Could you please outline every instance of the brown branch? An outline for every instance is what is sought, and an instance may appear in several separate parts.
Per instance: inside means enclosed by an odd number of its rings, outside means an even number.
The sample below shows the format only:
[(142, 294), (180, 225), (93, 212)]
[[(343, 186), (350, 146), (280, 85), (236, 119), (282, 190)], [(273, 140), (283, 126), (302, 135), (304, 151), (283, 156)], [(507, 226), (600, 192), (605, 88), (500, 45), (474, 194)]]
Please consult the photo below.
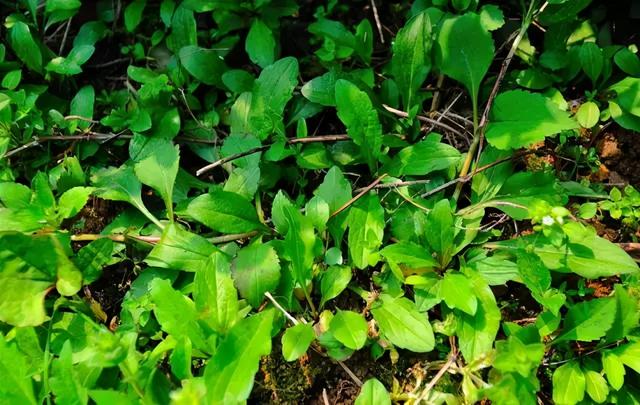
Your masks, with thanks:
[(420, 197), (425, 198), (435, 194), (453, 185), (460, 183), (465, 183), (471, 180), (475, 175), (505, 162), (536, 152), (532, 150), (529, 150), (504, 158), (498, 160), (480, 167), (475, 170), (471, 173), (459, 177), (441, 185), (421, 195)]
[(377, 8), (376, 3), (375, 5), (375, 0), (371, 0), (371, 4), (373, 12), (374, 18), (378, 32), (380, 39), (380, 41), (383, 45), (385, 42), (382, 30), (382, 26)]
[[(38, 137), (32, 141), (8, 151), (2, 158), (8, 158), (27, 149), (34, 147), (47, 142), (56, 141), (107, 141), (114, 138), (130, 139), (134, 136), (131, 134), (122, 134), (91, 132), (91, 131), (81, 135), (58, 135)], [(173, 139), (173, 141), (180, 143), (216, 144), (214, 140), (210, 140), (184, 136), (178, 136)], [(68, 119), (81, 119), (73, 116)]]
[[(461, 137), (464, 137), (464, 134), (458, 130), (452, 127), (447, 124), (431, 118), (425, 116), (417, 115), (416, 118), (420, 121), (432, 124), (433, 125), (447, 130)], [(404, 118), (408, 118), (409, 114), (404, 111), (396, 109), (387, 105), (383, 104), (383, 107), (388, 111), (400, 117)]]
[(387, 176), (386, 172), (379, 177), (373, 182), (369, 185), (363, 188), (359, 193), (344, 204), (331, 214), (329, 218), (331, 218), (337, 215), (344, 210), (354, 203), (365, 194), (376, 186), (383, 178)]
[(488, 116), (501, 84), (513, 57), (518, 47), (526, 32), (526, 26), (521, 27), (517, 33), (512, 34), (507, 43), (515, 36), (511, 47), (506, 57), (503, 61), (499, 72), (486, 104), (485, 108), (483, 111), (479, 125), (479, 145), (477, 151), (476, 160), (479, 160), (484, 144), (485, 130), (488, 123)]
[(421, 403), (422, 400), (425, 399), (431, 390), (444, 375), (449, 369), (456, 361), (458, 357), (458, 351), (457, 347), (455, 343), (455, 337), (450, 338), (451, 351), (448, 357), (447, 362), (442, 366), (438, 372), (429, 383), (423, 390), (420, 396), (415, 403)]
[[(425, 179), (421, 180), (416, 180), (400, 181), (385, 183), (379, 183), (374, 186), (373, 189), (379, 189), (394, 188), (411, 186), (418, 185), (423, 185), (432, 182), (432, 180)], [(358, 193), (364, 190), (367, 190), (368, 185), (367, 187), (364, 187), (354, 190)]]
[[(128, 235), (130, 234), (109, 234), (105, 235), (99, 234), (77, 234), (75, 235), (71, 235), (71, 240), (75, 242), (89, 242), (104, 238), (108, 238), (115, 242), (121, 243), (125, 243), (129, 240), (143, 242), (151, 244), (155, 244), (159, 242), (161, 238), (160, 236)], [(249, 238), (258, 234), (258, 231), (252, 231), (244, 233), (223, 235), (215, 237), (207, 238), (213, 244), (220, 244)]]
[[(234, 160), (266, 150), (274, 144), (268, 144), (257, 147), (225, 157), (218, 160), (201, 168), (196, 171), (196, 176), (199, 176), (217, 167)], [(330, 142), (348, 140), (352, 139), (347, 135), (341, 134), (339, 135), (333, 135), (317, 136), (301, 138), (293, 138), (285, 140), (287, 144), (298, 144), (322, 142)]]

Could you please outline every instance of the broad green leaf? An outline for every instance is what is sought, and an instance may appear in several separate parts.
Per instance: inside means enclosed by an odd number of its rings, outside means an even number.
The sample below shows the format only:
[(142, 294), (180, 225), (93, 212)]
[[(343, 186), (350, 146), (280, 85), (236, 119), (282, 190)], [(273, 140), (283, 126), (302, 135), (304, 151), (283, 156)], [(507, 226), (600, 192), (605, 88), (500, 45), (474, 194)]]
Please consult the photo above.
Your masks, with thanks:
[(576, 118), (578, 122), (582, 127), (587, 128), (591, 128), (595, 126), (598, 122), (600, 118), (600, 111), (598, 107), (594, 102), (588, 101), (581, 105), (576, 113)]
[(309, 200), (305, 206), (305, 215), (310, 219), (314, 226), (319, 232), (323, 232), (329, 219), (330, 213), (330, 209), (328, 204), (322, 197), (318, 196), (314, 196)]
[(238, 251), (237, 256), (233, 263), (233, 277), (237, 288), (241, 296), (246, 299), (252, 307), (257, 308), (264, 301), (264, 292), (273, 292), (278, 285), (280, 278), (280, 264), (275, 249), (269, 245), (261, 244), (253, 244)]
[(638, 299), (627, 291), (621, 284), (617, 284), (613, 287), (615, 292), (614, 297), (616, 301), (616, 312), (614, 322), (607, 334), (607, 340), (610, 341), (620, 340), (628, 336), (631, 331), (638, 326), (638, 323), (640, 319), (640, 312), (637, 310), (638, 306)]
[(108, 200), (129, 202), (139, 210), (154, 223), (160, 227), (163, 226), (146, 208), (142, 200), (141, 191), (142, 189), (140, 181), (135, 177), (133, 165), (125, 164), (118, 168), (112, 167), (99, 170), (91, 177), (92, 184), (96, 187), (95, 196)]
[(180, 292), (173, 288), (170, 281), (165, 279), (156, 279), (151, 282), (150, 295), (152, 301), (154, 305), (153, 310), (156, 318), (164, 331), (178, 339), (184, 337), (190, 339), (194, 347), (209, 353), (211, 349), (209, 342), (207, 341), (208, 335), (199, 323), (200, 316), (196, 310), (194, 302)]
[(266, 67), (261, 73), (254, 83), (252, 94), (249, 122), (254, 134), (259, 140), (264, 140), (273, 132), (283, 132), (283, 119), (285, 106), (292, 97), (293, 90), (297, 84), (298, 78), (298, 64), (297, 59), (290, 57), (286, 57), (281, 59)]
[(359, 146), (364, 159), (372, 170), (376, 169), (377, 159), (381, 155), (382, 137), (382, 129), (378, 115), (368, 95), (354, 84), (344, 79), (336, 80), (335, 92), (336, 105), (339, 119), (346, 125), (348, 135), (352, 138), (355, 144)]
[(411, 112), (416, 101), (416, 95), (420, 87), (426, 78), (431, 66), (430, 52), (432, 43), (431, 34), (432, 29), (430, 20), (427, 12), (423, 12), (410, 19), (406, 24), (397, 34), (393, 46), (393, 55), (391, 61), (391, 70), (399, 91), (403, 98), (404, 109)]
[(8, 40), (16, 55), (26, 64), (29, 69), (38, 73), (42, 72), (43, 65), (42, 54), (38, 45), (35, 41), (28, 25), (20, 21), (14, 21), (13, 24), (8, 31)]
[[(71, 114), (89, 119), (93, 119), (95, 96), (95, 91), (92, 85), (88, 85), (81, 88), (71, 101), (70, 110)], [(73, 120), (76, 124), (78, 128), (85, 129), (89, 128), (91, 123), (85, 120)]]
[(534, 295), (539, 294), (543, 294), (551, 285), (551, 276), (550, 272), (538, 256), (532, 253), (524, 251), (517, 253), (517, 261), (518, 271), (523, 281), (527, 287)]
[(86, 404), (88, 401), (88, 392), (87, 387), (83, 386), (81, 377), (78, 372), (74, 370), (72, 358), (72, 348), (69, 340), (65, 342), (58, 358), (53, 361), (51, 374), (53, 375), (49, 380), (52, 392), (55, 396), (57, 403), (64, 404)]
[(94, 187), (73, 187), (62, 194), (58, 203), (58, 214), (61, 219), (71, 218), (78, 214), (86, 204), (90, 195), (94, 191)]
[(281, 340), (283, 357), (284, 357), (286, 361), (292, 361), (296, 360), (306, 353), (310, 345), (316, 337), (312, 325), (300, 323), (287, 329), (282, 336)]
[(193, 295), (196, 307), (202, 318), (208, 322), (216, 332), (224, 334), (235, 324), (239, 317), (239, 303), (236, 290), (231, 275), (229, 259), (222, 252), (215, 252), (203, 261), (202, 266), (197, 269), (194, 282), (195, 289)]
[(252, 389), (255, 375), (258, 370), (260, 358), (271, 353), (271, 332), (275, 310), (270, 309), (244, 319), (236, 324), (222, 341), (205, 368), (204, 377), (207, 387), (207, 403), (212, 404), (228, 404), (246, 401)]
[(436, 64), (444, 74), (462, 83), (467, 89), (471, 95), (472, 102), (476, 105), (478, 98), (480, 85), (493, 59), (494, 53), (494, 45), (490, 34), (483, 26), (479, 15), (474, 13), (468, 13), (461, 16), (446, 19), (442, 24), (437, 39)]
[(16, 326), (37, 326), (43, 323), (46, 317), (44, 305), (44, 299), (47, 293), (55, 287), (61, 295), (69, 296), (75, 294), (81, 287), (82, 275), (68, 257), (71, 252), (69, 246), (64, 248), (56, 235), (29, 236), (17, 233), (5, 233), (0, 236), (0, 282), (4, 287), (0, 292), (0, 321)]
[(449, 307), (458, 309), (472, 316), (476, 313), (478, 305), (478, 301), (473, 290), (473, 287), (470, 280), (463, 274), (449, 271), (444, 276), (440, 284), (439, 293), (441, 297)]
[(582, 67), (584, 71), (591, 80), (594, 85), (602, 72), (604, 61), (603, 51), (593, 42), (584, 42), (580, 48), (580, 52), (579, 55)]
[(604, 351), (602, 355), (602, 359), (603, 369), (607, 377), (607, 379), (612, 388), (616, 389), (616, 391), (621, 389), (624, 383), (624, 377), (626, 373), (624, 365), (620, 359), (617, 355), (610, 351)]
[(152, 149), (145, 152), (150, 155), (143, 160), (136, 162), (134, 168), (136, 175), (141, 182), (149, 186), (159, 193), (165, 203), (169, 215), (169, 219), (173, 222), (173, 189), (178, 171), (179, 167), (179, 150), (177, 145), (175, 146), (169, 141), (166, 142), (154, 143)]
[[(497, 195), (501, 188), (505, 183), (513, 174), (513, 164), (509, 161), (500, 164), (481, 172), (477, 172), (472, 181), (471, 190), (472, 188), (471, 202), (475, 203), (488, 200)], [(494, 148), (488, 145), (483, 151), (476, 167), (480, 167), (505, 158), (511, 155), (511, 151), (505, 151)]]
[(554, 371), (552, 379), (553, 381), (553, 399), (556, 404), (561, 405), (573, 405), (583, 400), (586, 386), (585, 376), (579, 365), (576, 361), (570, 361)]
[(170, 268), (176, 270), (181, 270), (190, 272), (194, 272), (198, 270), (203, 260), (218, 250), (211, 243), (201, 236), (192, 233), (185, 230), (177, 224), (170, 224), (164, 229), (160, 240), (149, 254), (145, 260), (148, 265), (154, 267)]
[(351, 268), (344, 266), (330, 266), (322, 275), (321, 282), (320, 284), (322, 297), (320, 307), (323, 307), (326, 302), (338, 296), (341, 292), (345, 290), (352, 278), (352, 273)]
[(526, 344), (520, 340), (516, 335), (510, 335), (507, 340), (496, 341), (496, 354), (494, 362), (494, 367), (503, 372), (516, 372), (525, 377), (529, 376), (532, 370), (536, 370), (543, 358), (545, 353), (545, 346), (541, 343), (532, 343)]
[(284, 220), (288, 225), (284, 240), (284, 256), (290, 262), (295, 281), (304, 287), (312, 277), (312, 267), (314, 259), (314, 247), (316, 242), (316, 238), (313, 227), (309, 219), (301, 215), (297, 209), (292, 204), (288, 204), (283, 211)]
[(640, 373), (640, 342), (630, 342), (613, 349), (613, 353), (617, 355), (624, 365), (629, 367), (635, 371), (636, 373)]
[(368, 380), (364, 383), (358, 396), (355, 401), (355, 405), (391, 405), (391, 399), (389, 393), (381, 382), (375, 378), (373, 378)]
[(385, 224), (384, 221), (384, 211), (380, 203), (378, 196), (374, 194), (368, 194), (360, 199), (351, 207), (348, 220), (349, 231), (348, 238), (349, 253), (355, 266), (360, 269), (375, 265), (379, 260), (378, 250), (382, 242)]
[(444, 199), (437, 202), (427, 216), (425, 237), (431, 248), (438, 256), (441, 268), (445, 268), (449, 263), (452, 257), (455, 248), (454, 241), (455, 236), (454, 219), (451, 207), (449, 200)]
[(625, 73), (636, 77), (640, 76), (640, 59), (637, 54), (633, 53), (630, 49), (625, 47), (619, 50), (614, 56), (614, 61), (619, 68)]
[[(4, 335), (0, 332), (0, 373), (3, 377), (3, 384), (0, 384), (0, 396), (5, 404), (28, 404), (33, 405), (41, 403), (35, 399), (32, 376), (28, 374), (28, 370), (26, 362), (26, 356), (18, 348), (15, 342), (7, 342)], [(3, 283), (3, 286), (9, 287), (9, 286)]]
[(231, 69), (224, 72), (221, 79), (225, 86), (235, 93), (239, 94), (245, 92), (250, 92), (253, 86), (255, 79), (250, 73), (243, 70), (237, 69)]
[(413, 302), (404, 297), (394, 298), (386, 294), (382, 294), (379, 300), (371, 307), (371, 312), (383, 336), (391, 342), (395, 346), (415, 352), (430, 352), (435, 347), (435, 340), (431, 326), (427, 319), (427, 315), (418, 312)]
[(591, 397), (591, 399), (597, 403), (604, 403), (608, 396), (609, 392), (609, 388), (607, 383), (603, 376), (599, 373), (595, 371), (591, 370), (584, 371), (586, 384), (585, 386), (587, 394)]
[(548, 269), (564, 272), (572, 272), (590, 279), (637, 272), (639, 267), (628, 254), (618, 246), (598, 236), (594, 230), (578, 223), (569, 222), (563, 225), (563, 229), (568, 238), (568, 244), (559, 247), (555, 246), (543, 235), (535, 235), (522, 237), (517, 241), (502, 241), (489, 244), (489, 246), (504, 248), (510, 250), (520, 250), (523, 242), (532, 245), (533, 250), (542, 260)]
[(339, 73), (334, 70), (330, 70), (330, 71), (312, 79), (305, 83), (301, 90), (302, 95), (310, 101), (325, 106), (336, 106), (335, 95), (335, 85), (337, 80), (341, 78), (346, 78), (346, 75)]
[(498, 6), (491, 4), (484, 4), (480, 9), (479, 16), (480, 14), (480, 21), (482, 25), (485, 29), (489, 31), (493, 31), (498, 29), (502, 27), (505, 23), (504, 16), (502, 10)]
[(366, 321), (361, 314), (351, 311), (338, 310), (338, 311), (331, 320), (329, 327), (335, 338), (349, 349), (358, 350), (362, 348), (366, 342), (368, 333), (368, 326)]
[(569, 340), (586, 341), (592, 341), (600, 338), (605, 335), (614, 322), (616, 311), (616, 301), (612, 298), (601, 298), (588, 301), (584, 301), (574, 305), (569, 310), (564, 320), (563, 330), (562, 334), (555, 339), (555, 343)]
[(383, 170), (392, 176), (398, 177), (404, 175), (425, 175), (435, 171), (448, 169), (450, 167), (455, 165), (460, 161), (461, 155), (459, 151), (450, 145), (427, 139), (408, 147), (404, 148), (393, 157), (391, 161)]
[(486, 131), (486, 139), (490, 144), (499, 149), (515, 149), (528, 146), (534, 143), (542, 141), (545, 137), (556, 134), (562, 131), (577, 128), (577, 123), (569, 117), (568, 113), (559, 109), (555, 103), (541, 95), (520, 90), (513, 90), (499, 94), (496, 98), (490, 115), (491, 119)]
[(181, 4), (175, 9), (171, 24), (171, 34), (166, 38), (167, 47), (176, 54), (183, 48), (187, 46), (197, 45), (197, 24), (193, 12), (187, 8), (185, 4)]
[(76, 256), (73, 260), (77, 268), (82, 271), (85, 284), (88, 284), (93, 282), (100, 278), (103, 269), (112, 259), (113, 255), (118, 249), (115, 243), (110, 238), (100, 238), (82, 247), (78, 252)]
[(135, 0), (127, 6), (124, 11), (124, 19), (125, 27), (128, 32), (133, 32), (142, 20), (143, 14), (147, 1), (145, 0)]
[(225, 233), (240, 233), (260, 229), (262, 226), (259, 220), (255, 209), (247, 199), (237, 194), (225, 191), (216, 190), (209, 193), (200, 195), (191, 201), (183, 213), (214, 230)]
[(245, 42), (245, 49), (251, 61), (263, 68), (273, 63), (276, 56), (276, 49), (277, 45), (273, 34), (270, 28), (260, 19), (256, 19), (251, 26)]
[(492, 348), (494, 340), (498, 331), (501, 318), (501, 314), (492, 291), (481, 276), (478, 274), (470, 271), (465, 274), (471, 279), (475, 296), (477, 297), (478, 303), (476, 312), (473, 316), (462, 313), (458, 319), (457, 333), (459, 340), (459, 347), (467, 362), (471, 362), (482, 358), (488, 354)]
[(3, 87), (9, 90), (14, 90), (20, 83), (22, 76), (22, 70), (18, 69), (19, 70), (14, 70), (7, 73), (4, 76), (1, 83), (2, 87)]
[[(339, 167), (335, 166), (328, 171), (319, 187), (313, 193), (327, 202), (331, 213), (336, 211), (344, 204), (351, 199), (352, 195), (351, 185), (342, 172)], [(328, 220), (328, 228), (332, 236), (337, 243), (341, 243), (341, 240), (347, 225), (348, 211), (346, 210)]]
[(388, 245), (380, 251), (380, 254), (388, 261), (400, 264), (404, 264), (412, 269), (432, 268), (437, 266), (437, 262), (426, 248), (417, 244), (410, 242), (400, 242)]
[(227, 69), (226, 65), (218, 53), (215, 49), (206, 49), (193, 45), (182, 47), (179, 52), (180, 62), (189, 73), (195, 78), (203, 83), (210, 85), (218, 86), (222, 85), (221, 76)]

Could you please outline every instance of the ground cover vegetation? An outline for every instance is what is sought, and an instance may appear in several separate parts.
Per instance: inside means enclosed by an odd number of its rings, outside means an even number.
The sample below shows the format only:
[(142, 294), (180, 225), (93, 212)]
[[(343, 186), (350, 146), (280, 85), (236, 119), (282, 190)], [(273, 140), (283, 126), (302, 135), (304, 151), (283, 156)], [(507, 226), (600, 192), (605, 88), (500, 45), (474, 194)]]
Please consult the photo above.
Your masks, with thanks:
[(640, 181), (640, 75), (634, 2), (575, 0), (486, 2), (475, 0), (361, 1), (257, 0), (0, 0), (0, 351), (0, 404), (195, 404), (274, 403), (439, 404), (640, 403), (639, 257)]

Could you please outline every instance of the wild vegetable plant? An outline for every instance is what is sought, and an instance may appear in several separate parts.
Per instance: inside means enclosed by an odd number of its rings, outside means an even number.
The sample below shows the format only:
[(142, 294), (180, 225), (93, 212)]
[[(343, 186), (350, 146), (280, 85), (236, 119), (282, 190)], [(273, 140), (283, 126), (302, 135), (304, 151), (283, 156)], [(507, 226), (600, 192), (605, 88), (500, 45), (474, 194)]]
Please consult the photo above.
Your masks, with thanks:
[[(96, 1), (0, 1), (4, 23), (0, 53), (0, 370), (0, 398), (7, 403), (227, 404), (264, 401), (303, 402), (329, 388), (332, 376), (309, 370), (315, 363), (341, 374), (357, 388), (355, 404), (475, 403), (487, 399), (496, 404), (634, 403), (640, 401), (639, 283), (637, 263), (618, 244), (599, 236), (589, 220), (603, 210), (637, 228), (637, 191), (630, 186), (622, 193), (587, 179), (595, 167), (593, 140), (608, 127), (640, 131), (640, 63), (635, 45), (613, 45), (607, 11), (613, 5), (588, 1), (506, 2), (500, 6), (479, 1), (339, 2), (172, 0)], [(287, 398), (278, 372), (296, 364), (309, 372), (307, 392)], [(543, 163), (555, 155), (575, 163), (567, 168)], [(390, 373), (357, 367), (358, 362), (380, 365)]]

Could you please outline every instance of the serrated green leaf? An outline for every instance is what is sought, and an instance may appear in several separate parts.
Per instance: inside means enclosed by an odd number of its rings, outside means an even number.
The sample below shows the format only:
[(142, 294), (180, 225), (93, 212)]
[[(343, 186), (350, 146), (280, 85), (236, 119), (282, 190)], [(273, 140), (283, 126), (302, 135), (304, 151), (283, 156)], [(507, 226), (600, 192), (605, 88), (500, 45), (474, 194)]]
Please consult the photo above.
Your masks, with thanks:
[(151, 266), (194, 272), (201, 266), (202, 261), (218, 250), (212, 244), (203, 237), (187, 231), (176, 224), (170, 224), (164, 229), (160, 240), (149, 254), (145, 260), (148, 265)]
[(454, 250), (454, 240), (455, 236), (454, 219), (451, 207), (449, 200), (444, 199), (435, 204), (433, 208), (427, 216), (427, 220), (425, 225), (426, 231), (425, 236), (431, 248), (438, 256), (441, 268), (445, 268), (449, 263), (452, 257)]
[(616, 390), (620, 390), (624, 383), (624, 378), (626, 373), (624, 365), (620, 359), (617, 355), (610, 351), (604, 351), (602, 357), (603, 371), (605, 372), (608, 381), (612, 388)]
[(227, 233), (238, 233), (247, 232), (262, 228), (255, 209), (247, 199), (237, 194), (226, 191), (216, 190), (207, 194), (203, 194), (192, 200), (184, 211), (187, 215), (209, 227), (217, 231)]
[(355, 401), (355, 405), (391, 405), (391, 400), (390, 396), (384, 385), (378, 380), (374, 378), (368, 380), (364, 383), (358, 396)]
[(354, 84), (344, 79), (336, 80), (335, 91), (335, 99), (339, 118), (346, 126), (348, 135), (352, 138), (355, 144), (359, 146), (362, 154), (371, 169), (375, 169), (377, 162), (377, 158), (381, 155), (382, 137), (382, 129), (378, 115), (368, 95)]
[(414, 303), (403, 297), (395, 298), (383, 293), (377, 303), (372, 306), (371, 312), (383, 336), (396, 346), (419, 353), (432, 351), (435, 345), (435, 340), (431, 326), (427, 319), (427, 315), (417, 311)]
[(439, 295), (450, 308), (458, 309), (472, 316), (475, 315), (478, 305), (478, 301), (475, 295), (470, 281), (465, 275), (449, 271), (445, 275), (441, 282), (439, 290)]
[(208, 335), (198, 322), (199, 318), (194, 302), (180, 292), (174, 289), (169, 280), (161, 279), (154, 279), (150, 285), (150, 295), (151, 299), (154, 304), (153, 310), (156, 318), (164, 331), (172, 335), (176, 338), (180, 338), (184, 337), (190, 339), (194, 346), (200, 350), (207, 352), (212, 351), (207, 339)]
[(204, 378), (207, 385), (207, 402), (211, 404), (225, 404), (243, 402), (248, 398), (254, 383), (254, 378), (259, 366), (260, 357), (270, 354), (271, 348), (271, 332), (275, 310), (270, 309), (244, 319), (236, 324), (222, 341), (207, 365), (204, 372)]
[(321, 283), (321, 291), (322, 297), (320, 307), (323, 307), (326, 302), (338, 296), (341, 292), (345, 290), (352, 278), (352, 273), (350, 268), (346, 266), (331, 266), (322, 274)]
[(286, 361), (294, 361), (301, 357), (308, 349), (315, 338), (315, 334), (312, 325), (300, 323), (287, 329), (282, 336), (281, 340), (283, 357), (284, 357)]
[(585, 376), (578, 363), (574, 361), (570, 361), (554, 371), (552, 379), (553, 381), (553, 399), (556, 404), (561, 405), (573, 405), (583, 400), (586, 386)]
[(134, 168), (136, 175), (141, 182), (149, 186), (159, 193), (165, 203), (168, 212), (169, 219), (173, 222), (173, 190), (179, 167), (179, 158), (180, 160), (178, 145), (174, 146), (169, 140), (167, 142), (152, 143), (153, 147), (146, 151), (148, 157), (135, 163)]
[(399, 264), (404, 264), (413, 269), (431, 268), (437, 266), (437, 262), (426, 248), (417, 244), (410, 242), (400, 242), (388, 245), (379, 252), (388, 261), (389, 261)]
[(436, 53), (436, 64), (444, 74), (462, 83), (467, 89), (471, 95), (472, 103), (477, 104), (480, 85), (493, 59), (494, 53), (494, 45), (490, 34), (483, 26), (479, 15), (474, 13), (468, 13), (461, 16), (450, 18), (443, 22), (438, 35)]
[(190, 45), (181, 48), (179, 52), (180, 62), (189, 73), (195, 78), (205, 84), (216, 86), (222, 85), (221, 76), (228, 69), (216, 50), (202, 48), (195, 45)]
[(355, 266), (360, 269), (375, 265), (379, 260), (378, 250), (382, 242), (385, 224), (384, 221), (384, 211), (376, 194), (368, 194), (360, 199), (351, 207), (348, 220), (349, 231), (348, 238), (349, 253)]
[(559, 342), (570, 340), (585, 341), (592, 341), (598, 339), (606, 334), (613, 324), (616, 312), (616, 301), (611, 298), (602, 298), (589, 301), (580, 302), (570, 308), (564, 320), (563, 331), (554, 341)]
[(449, 145), (431, 140), (425, 140), (408, 147), (404, 148), (394, 156), (390, 163), (384, 167), (383, 171), (387, 172), (389, 175), (398, 177), (404, 175), (425, 175), (435, 171), (444, 170), (455, 165), (460, 161), (461, 155), (458, 150)]
[(577, 128), (577, 123), (569, 117), (568, 113), (561, 111), (555, 103), (541, 95), (520, 90), (513, 90), (499, 94), (496, 98), (492, 109), (490, 122), (487, 128), (486, 139), (490, 144), (499, 149), (515, 149), (528, 146), (534, 143), (542, 141), (545, 137), (556, 134), (562, 131)]
[(486, 356), (491, 349), (500, 325), (501, 315), (500, 311), (497, 306), (493, 293), (482, 277), (478, 273), (468, 272), (466, 274), (471, 280), (475, 296), (477, 297), (478, 303), (476, 312), (473, 316), (462, 313), (458, 320), (457, 334), (459, 339), (459, 343), (460, 349), (467, 362), (470, 362)]
[(38, 403), (35, 398), (32, 378), (28, 373), (25, 355), (19, 350), (15, 342), (7, 342), (4, 335), (0, 332), (0, 375), (2, 375), (4, 383), (0, 385), (0, 395), (6, 403), (27, 404), (34, 405)]
[(216, 252), (206, 258), (196, 272), (194, 281), (195, 289), (193, 294), (196, 307), (198, 311), (202, 316), (212, 327), (217, 332), (223, 334), (227, 332), (236, 322), (239, 318), (239, 303), (236, 290), (231, 275), (229, 259), (222, 252)]
[(362, 348), (366, 342), (368, 333), (368, 326), (366, 321), (361, 314), (351, 311), (338, 310), (330, 322), (329, 329), (337, 340), (348, 348), (354, 350), (358, 350)]
[(256, 19), (251, 26), (246, 39), (245, 45), (245, 49), (251, 61), (255, 63), (263, 68), (273, 63), (276, 55), (276, 42), (273, 34), (270, 28), (260, 19)]
[(278, 257), (275, 250), (270, 245), (260, 244), (253, 244), (238, 251), (237, 256), (233, 263), (233, 277), (237, 288), (241, 296), (246, 299), (252, 307), (257, 308), (263, 301), (265, 292), (273, 292), (278, 285), (280, 278), (280, 265)]
[(432, 44), (431, 33), (431, 22), (428, 14), (426, 11), (417, 15), (407, 22), (403, 28), (397, 34), (393, 46), (393, 55), (391, 61), (391, 70), (403, 100), (404, 109), (407, 111), (413, 110), (413, 106), (416, 102), (416, 94), (426, 78), (431, 66), (431, 60), (430, 53)]
[(584, 372), (585, 376), (585, 386), (587, 394), (591, 397), (591, 399), (597, 403), (604, 403), (607, 398), (609, 393), (609, 389), (607, 383), (604, 378), (601, 374), (592, 370), (588, 370)]

